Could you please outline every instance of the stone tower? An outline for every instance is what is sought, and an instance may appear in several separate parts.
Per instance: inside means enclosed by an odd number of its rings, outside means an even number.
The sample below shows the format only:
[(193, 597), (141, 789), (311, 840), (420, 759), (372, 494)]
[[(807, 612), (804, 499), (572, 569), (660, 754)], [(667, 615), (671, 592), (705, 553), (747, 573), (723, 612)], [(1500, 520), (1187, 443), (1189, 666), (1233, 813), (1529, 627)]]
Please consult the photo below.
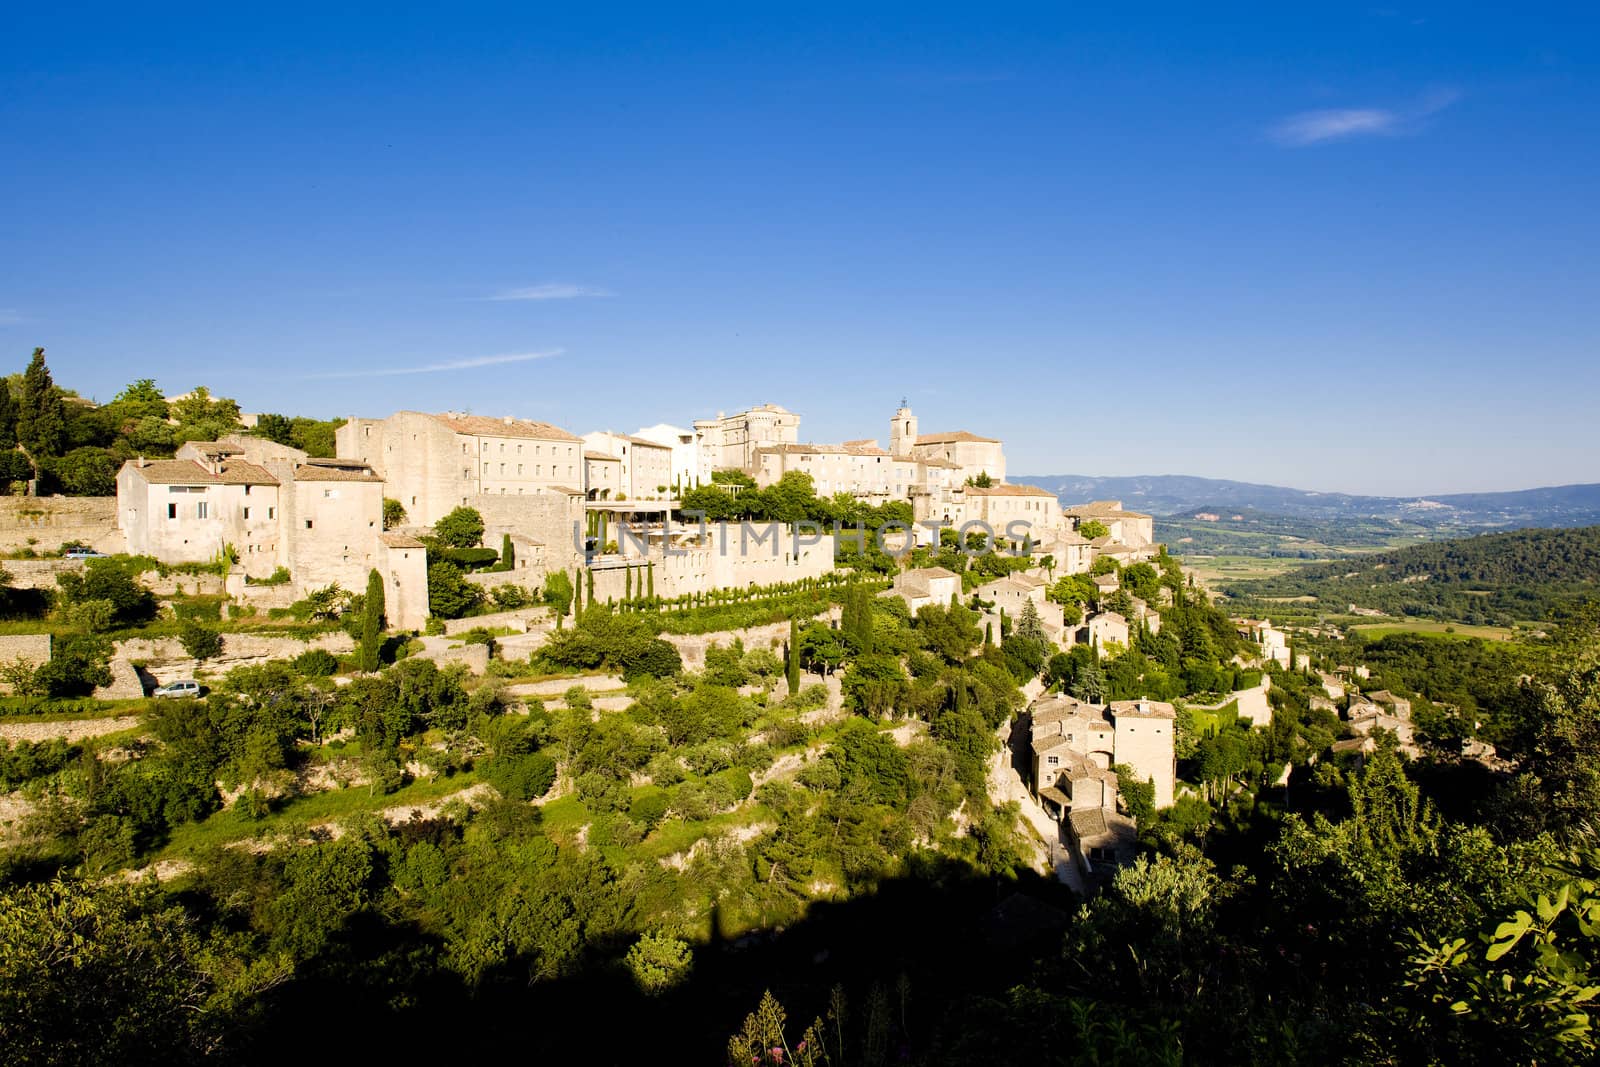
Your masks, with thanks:
[(918, 420), (904, 399), (900, 407), (896, 410), (891, 427), (891, 453), (897, 457), (909, 457), (912, 453), (914, 444), (918, 435)]

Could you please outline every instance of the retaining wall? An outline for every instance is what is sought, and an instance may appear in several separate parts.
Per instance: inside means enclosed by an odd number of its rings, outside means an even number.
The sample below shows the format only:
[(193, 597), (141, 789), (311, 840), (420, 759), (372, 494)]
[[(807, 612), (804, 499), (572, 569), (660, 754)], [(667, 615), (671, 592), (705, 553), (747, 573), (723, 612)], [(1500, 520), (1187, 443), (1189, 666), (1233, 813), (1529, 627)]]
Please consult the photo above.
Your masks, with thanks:
[(9, 497), (0, 497), (0, 551), (13, 551), (32, 546), (37, 550), (53, 550), (68, 541), (82, 541), (98, 551), (110, 554), (126, 551), (126, 539), (117, 525), (116, 497)]

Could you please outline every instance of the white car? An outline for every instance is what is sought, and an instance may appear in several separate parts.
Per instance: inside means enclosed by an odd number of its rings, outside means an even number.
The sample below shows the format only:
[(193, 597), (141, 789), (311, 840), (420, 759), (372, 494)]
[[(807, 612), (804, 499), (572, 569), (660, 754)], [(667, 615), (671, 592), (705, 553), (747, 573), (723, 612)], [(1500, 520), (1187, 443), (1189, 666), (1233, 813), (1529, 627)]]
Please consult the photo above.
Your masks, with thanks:
[(154, 690), (152, 696), (160, 698), (196, 698), (202, 695), (202, 687), (196, 682), (192, 680), (178, 680), (163, 685)]

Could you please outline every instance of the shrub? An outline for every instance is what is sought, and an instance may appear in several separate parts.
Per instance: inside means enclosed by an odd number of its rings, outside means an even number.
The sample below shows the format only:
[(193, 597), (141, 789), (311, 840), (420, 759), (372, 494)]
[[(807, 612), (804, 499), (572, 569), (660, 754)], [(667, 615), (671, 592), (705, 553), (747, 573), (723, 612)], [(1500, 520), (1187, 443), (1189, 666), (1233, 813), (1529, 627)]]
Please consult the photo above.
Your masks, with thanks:
[(629, 817), (642, 826), (647, 834), (654, 829), (665, 818), (669, 805), (667, 792), (658, 786), (647, 786), (636, 791), (629, 809)]
[(531, 800), (544, 795), (555, 781), (556, 767), (552, 758), (541, 752), (511, 755), (498, 755), (490, 759), (486, 774), (488, 781), (506, 798), (519, 801)]
[(682, 983), (692, 970), (692, 951), (687, 943), (677, 938), (664, 935), (644, 934), (627, 952), (625, 962), (639, 989), (649, 996), (657, 996)]
[(221, 655), (223, 647), (223, 636), (214, 628), (206, 625), (196, 619), (186, 619), (180, 628), (179, 639), (186, 653), (198, 661), (214, 659)]
[(326, 677), (334, 675), (338, 668), (338, 659), (325, 649), (315, 648), (303, 652), (292, 661), (293, 668), (300, 674), (307, 677)]

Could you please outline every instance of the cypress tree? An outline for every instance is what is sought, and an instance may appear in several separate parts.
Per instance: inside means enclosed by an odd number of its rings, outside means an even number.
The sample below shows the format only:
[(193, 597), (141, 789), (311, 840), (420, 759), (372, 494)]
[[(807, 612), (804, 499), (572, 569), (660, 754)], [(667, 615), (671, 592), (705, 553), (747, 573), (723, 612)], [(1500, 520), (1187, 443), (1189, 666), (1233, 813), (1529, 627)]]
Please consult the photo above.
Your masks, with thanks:
[(798, 693), (800, 685), (800, 666), (798, 644), (798, 625), (796, 616), (790, 616), (790, 632), (787, 653), (786, 678), (790, 697)]
[(16, 433), (17, 409), (16, 403), (9, 389), (0, 381), (0, 449), (7, 450), (14, 448), (17, 442)]
[(647, 581), (647, 589), (646, 594), (647, 598), (653, 602), (655, 597), (654, 574), (654, 566), (652, 560), (647, 565), (647, 571), (646, 575)]
[(624, 604), (633, 598), (633, 590), (632, 567), (625, 568), (625, 585)]
[(503, 534), (501, 554), (501, 565), (504, 570), (509, 571), (514, 569), (515, 561), (515, 550), (510, 534)]
[(360, 650), (360, 666), (363, 671), (372, 672), (378, 670), (382, 631), (384, 627), (385, 593), (382, 577), (377, 569), (372, 569), (369, 574), (363, 605)]
[(574, 616), (575, 622), (581, 615), (583, 610), (584, 596), (584, 586), (581, 577), (573, 580), (574, 604)]
[(585, 578), (586, 584), (586, 599), (592, 606), (595, 602), (594, 574), (592, 569), (587, 569)]
[(23, 377), (22, 394), (16, 417), (16, 437), (34, 458), (61, 455), (66, 432), (64, 404), (56, 388), (46, 363), (43, 348), (36, 348)]

